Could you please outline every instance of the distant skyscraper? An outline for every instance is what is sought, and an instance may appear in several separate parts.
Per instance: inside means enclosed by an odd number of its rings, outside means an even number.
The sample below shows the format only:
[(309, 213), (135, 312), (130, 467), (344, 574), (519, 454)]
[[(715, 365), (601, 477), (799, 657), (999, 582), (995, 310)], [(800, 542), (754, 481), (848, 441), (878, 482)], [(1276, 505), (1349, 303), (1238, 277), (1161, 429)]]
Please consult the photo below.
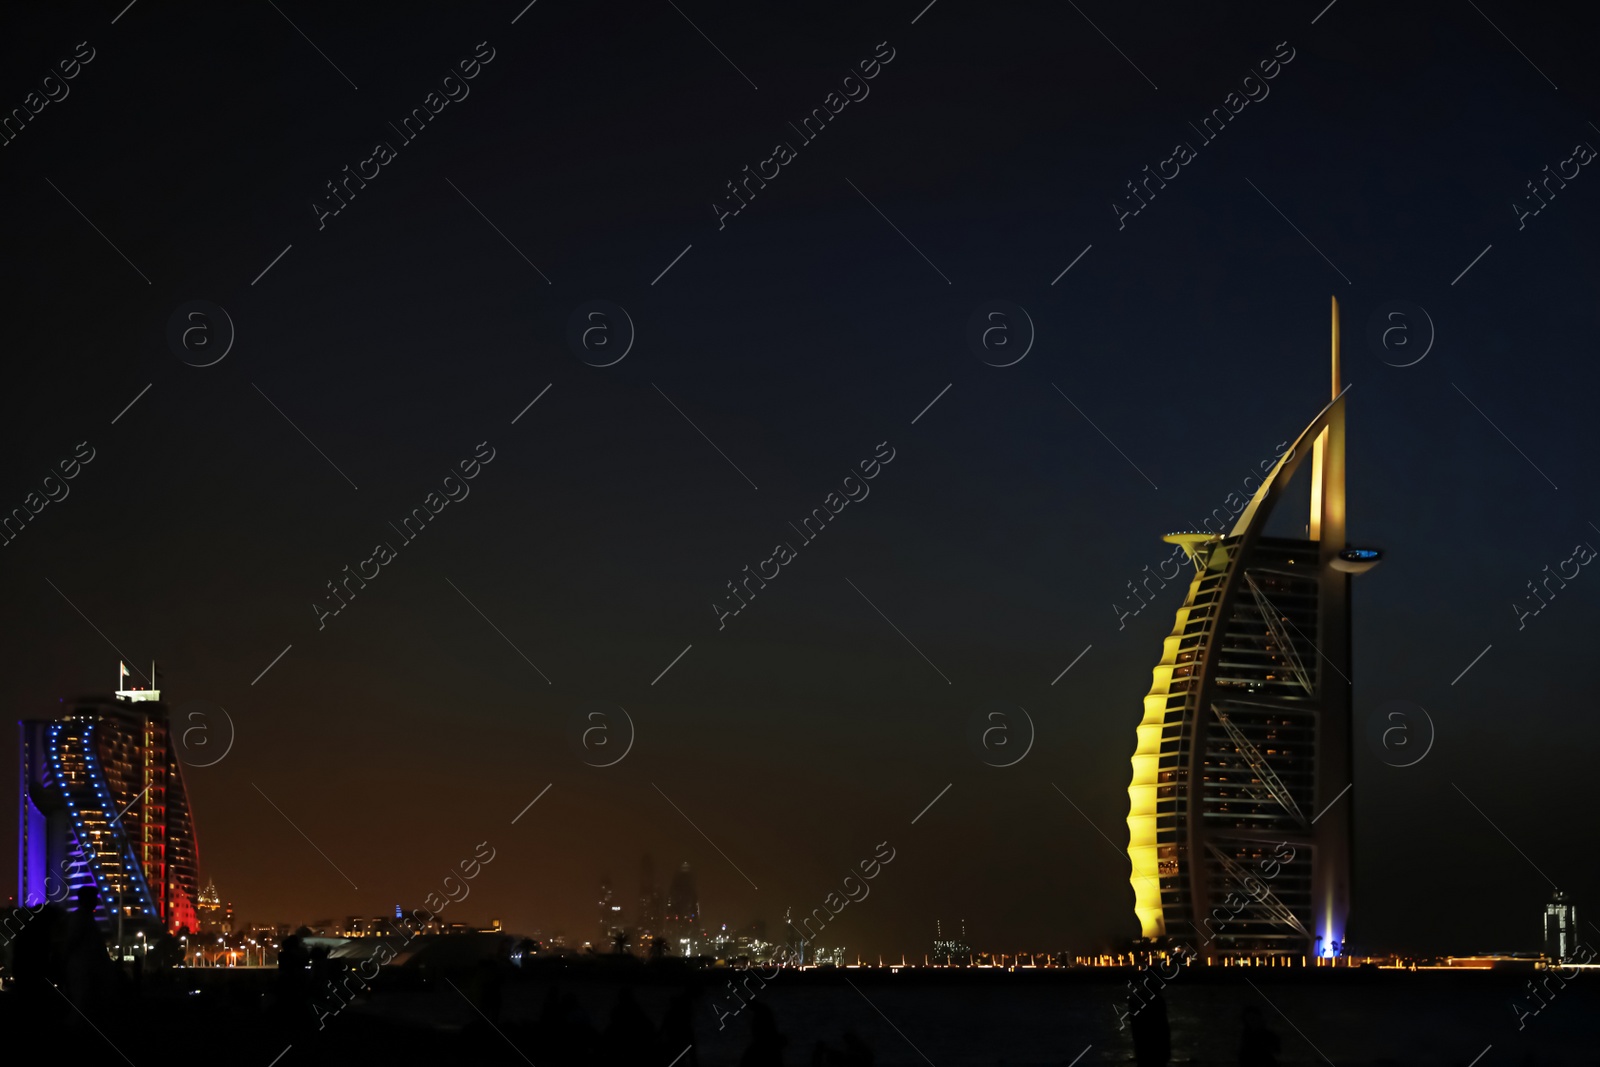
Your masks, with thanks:
[[(1346, 541), (1345, 408), (1340, 382), (1338, 305), (1333, 302), (1331, 400), (1272, 467), (1240, 512), (1230, 531), (1169, 534), (1195, 568), (1193, 578), (1159, 662), (1137, 732), (1128, 818), (1133, 885), (1143, 937), (1183, 939), (1205, 956), (1236, 954), (1337, 955), (1342, 946), (1349, 903), (1351, 803), (1341, 799), (1352, 782), (1349, 579), (1377, 563), (1377, 550), (1351, 548)], [(1304, 536), (1266, 536), (1267, 521), (1291, 479), (1310, 458), (1310, 513)]]
[(30, 907), (70, 897), (69, 908), (82, 888), (93, 886), (98, 892), (97, 921), (113, 934), (121, 924), (128, 932), (197, 931), (197, 844), (181, 767), (170, 734), (168, 709), (156, 689), (121, 689), (113, 696), (87, 697), (65, 704), (55, 716), (21, 721), (21, 793), (19, 799), (19, 898)]
[(622, 908), (613, 891), (609, 875), (605, 875), (601, 881), (597, 904), (597, 912), (598, 936), (595, 945), (597, 951), (605, 952), (611, 950), (615, 937), (625, 931)]
[(785, 946), (787, 958), (795, 965), (801, 965), (807, 962), (806, 947), (807, 943), (799, 929), (792, 921), (792, 908), (786, 908), (784, 917), (785, 929)]
[(677, 950), (681, 950), (683, 941), (688, 940), (691, 951), (699, 935), (699, 904), (695, 879), (688, 862), (684, 861), (670, 882), (663, 921), (664, 932)]
[(209, 881), (199, 893), (196, 906), (198, 933), (215, 934), (229, 932), (224, 925), (224, 907), (213, 881)]
[(658, 936), (662, 933), (662, 902), (659, 884), (656, 881), (653, 858), (646, 854), (641, 860), (637, 924), (638, 934), (641, 941)]
[(1567, 960), (1573, 957), (1577, 944), (1577, 928), (1576, 909), (1568, 896), (1558, 890), (1546, 906), (1544, 911), (1543, 952), (1546, 958), (1553, 961)]

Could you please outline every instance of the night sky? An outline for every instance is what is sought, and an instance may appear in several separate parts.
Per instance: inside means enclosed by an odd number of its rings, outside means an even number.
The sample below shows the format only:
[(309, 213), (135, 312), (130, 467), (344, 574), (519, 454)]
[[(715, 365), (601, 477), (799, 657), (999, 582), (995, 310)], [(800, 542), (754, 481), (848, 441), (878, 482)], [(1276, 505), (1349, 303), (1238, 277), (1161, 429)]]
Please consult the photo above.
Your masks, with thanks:
[[(112, 686), (117, 661), (159, 662), (174, 714), (224, 707), (236, 733), (225, 759), (187, 769), (203, 868), (244, 921), (306, 921), (415, 906), (484, 841), (496, 856), (444, 918), (592, 938), (598, 880), (609, 871), (632, 915), (640, 855), (695, 866), (704, 918), (732, 927), (814, 908), (885, 841), (896, 856), (821, 939), (867, 955), (927, 952), (936, 919), (964, 920), (976, 948), (1090, 951), (1136, 935), (1124, 823), (1135, 727), (1182, 585), (1125, 619), (1129, 583), (1168, 557), (1162, 533), (1196, 526), (1328, 401), (1328, 296), (1343, 304), (1351, 541), (1385, 548), (1385, 563), (1354, 583), (1356, 871), (1350, 940), (1356, 950), (1533, 949), (1552, 882), (1576, 896), (1582, 920), (1600, 900), (1590, 769), (1600, 735), (1588, 667), (1600, 577), (1585, 568), (1535, 616), (1527, 586), (1600, 537), (1591, 465), (1600, 208), (1594, 18), (1562, 5), (1190, 4), (638, 4), (204, 5), (117, 1), (8, 11), (0, 41), (0, 109), (54, 94), (0, 150), (8, 414), (0, 508), (21, 507), (63, 460), (92, 454), (0, 555), (6, 638), (0, 701), (21, 719)], [(1037, 339), (1020, 363), (993, 367), (967, 341), (973, 315), (995, 300), (1025, 307)], [(1436, 736), (1414, 766), (1368, 745), (1368, 720), (1396, 699), (1426, 708)], [(1025, 707), (1038, 731), (1027, 757), (1000, 769), (973, 747), (975, 715), (998, 704)], [(1414, 313), (1410, 349), (1374, 348), (1367, 323), (1398, 300), (1426, 310), (1435, 341)], [(727, 588), (782, 542), (796, 554), (737, 616)], [(327, 586), (386, 541), (396, 553), (336, 616)], [(213, 366), (227, 328), (212, 316), (190, 349), (168, 336), (188, 301), (223, 307), (237, 337)], [(1136, 215), (1125, 183), (1162, 168), (1180, 141), (1194, 154)], [(765, 166), (781, 141), (793, 154), (736, 215), (727, 184)], [(636, 728), (631, 752), (617, 712), (605, 746), (582, 744), (590, 711), (622, 707)], [(790, 526), (845, 491), (857, 495), (811, 543)], [(1249, 92), (1255, 96), (1208, 142), (1191, 124)], [(411, 543), (391, 527), (433, 494), (439, 510)], [(340, 209), (326, 187), (349, 167), (373, 175)], [(793, 127), (833, 94), (839, 111), (810, 142)], [(394, 128), (432, 94), (439, 111), (410, 142)], [(191, 765), (214, 760), (229, 732), (216, 712)], [(1563, 168), (1569, 177), (1540, 210), (1525, 184)], [(600, 320), (587, 363), (568, 341)]]

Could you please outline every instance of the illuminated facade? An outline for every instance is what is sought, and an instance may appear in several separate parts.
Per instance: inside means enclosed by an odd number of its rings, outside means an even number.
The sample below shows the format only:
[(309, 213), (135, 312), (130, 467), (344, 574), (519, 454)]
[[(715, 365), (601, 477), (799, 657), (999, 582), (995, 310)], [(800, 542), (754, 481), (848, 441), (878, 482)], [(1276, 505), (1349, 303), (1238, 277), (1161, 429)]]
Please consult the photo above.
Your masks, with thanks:
[[(1164, 539), (1183, 548), (1196, 571), (1159, 661), (1137, 733), (1128, 819), (1135, 908), (1145, 938), (1184, 942), (1206, 958), (1242, 955), (1340, 956), (1349, 906), (1351, 805), (1342, 795), (1352, 783), (1349, 578), (1375, 565), (1381, 553), (1347, 546), (1345, 526), (1345, 406), (1340, 382), (1338, 305), (1332, 308), (1332, 398), (1267, 475), (1228, 533), (1172, 533)], [(1310, 511), (1303, 537), (1266, 536), (1265, 528), (1291, 478), (1310, 459)]]
[(209, 881), (199, 892), (195, 909), (199, 933), (208, 934), (226, 934), (232, 932), (233, 918), (232, 904), (223, 902), (216, 889), (213, 881)]
[(124, 689), (111, 696), (89, 697), (65, 703), (56, 717), (21, 721), (19, 823), (19, 901), (33, 909), (48, 901), (73, 908), (80, 890), (92, 886), (98, 891), (97, 921), (110, 932), (197, 931), (197, 841), (181, 769), (170, 732), (168, 710), (156, 689)]
[(1545, 908), (1543, 927), (1543, 954), (1547, 960), (1564, 961), (1573, 958), (1578, 941), (1576, 910), (1569, 896), (1557, 890)]
[(936, 935), (933, 945), (932, 961), (936, 963), (946, 965), (964, 965), (971, 962), (972, 951), (966, 940), (967, 934), (964, 918), (960, 923), (960, 937), (945, 939), (942, 932), (942, 920), (936, 920)]

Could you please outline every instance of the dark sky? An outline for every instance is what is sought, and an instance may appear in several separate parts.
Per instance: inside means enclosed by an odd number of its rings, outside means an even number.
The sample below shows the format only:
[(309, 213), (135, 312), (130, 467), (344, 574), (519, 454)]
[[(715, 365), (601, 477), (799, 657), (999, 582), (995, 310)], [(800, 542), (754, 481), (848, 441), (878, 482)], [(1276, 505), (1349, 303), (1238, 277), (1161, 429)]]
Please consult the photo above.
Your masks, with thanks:
[[(1599, 576), (1585, 570), (1519, 632), (1512, 601), (1600, 531), (1591, 464), (1600, 180), (1586, 167), (1518, 229), (1523, 184), (1599, 141), (1593, 18), (1564, 5), (1148, 4), (586, 4), (549, 0), (419, 6), (113, 3), (8, 11), (0, 37), (0, 107), (17, 107), (86, 40), (94, 56), (0, 153), (8, 411), (0, 508), (18, 506), (84, 440), (96, 457), (0, 556), (7, 639), (0, 699), (21, 718), (110, 685), (117, 658), (161, 662), (168, 701), (225, 707), (237, 734), (225, 760), (188, 771), (205, 871), (248, 921), (306, 920), (416, 904), (484, 840), (497, 856), (446, 916), (591, 937), (595, 884), (607, 870), (631, 898), (640, 854), (695, 865), (705, 917), (734, 925), (812, 908), (884, 840), (896, 857), (823, 939), (866, 953), (926, 952), (935, 919), (965, 920), (979, 947), (1093, 949), (1135, 934), (1124, 825), (1134, 726), (1182, 590), (1174, 584), (1120, 630), (1114, 602), (1169, 550), (1158, 537), (1199, 522), (1327, 402), (1328, 295), (1344, 306), (1352, 540), (1384, 546), (1386, 563), (1355, 584), (1356, 880), (1351, 939), (1362, 948), (1532, 948), (1552, 879), (1586, 907), (1600, 898), (1591, 779), (1597, 738), (1590, 664)], [(720, 632), (712, 603), (884, 441), (895, 458)], [(990, 367), (968, 348), (968, 320), (992, 299), (1026, 307), (1038, 339), (1020, 364)], [(168, 320), (191, 299), (225, 307), (238, 336), (221, 363), (189, 367), (168, 343)], [(638, 336), (620, 363), (589, 366), (567, 344), (569, 318), (591, 299), (625, 307)], [(1437, 342), (1415, 366), (1388, 366), (1366, 342), (1368, 318), (1394, 300), (1426, 308)], [(1362, 727), (1390, 699), (1425, 707), (1437, 737), (1415, 767), (1386, 766)], [(1037, 743), (1014, 767), (986, 767), (971, 745), (973, 715), (997, 701), (1028, 709)], [(495, 457), (410, 545), (389, 528), (487, 440)], [(614, 767), (574, 743), (590, 709), (626, 707), (636, 743)], [(311, 204), (380, 140), (396, 155), (322, 230)], [(894, 55), (811, 144), (791, 131), (859, 62)], [(411, 144), (391, 129), (461, 62), (494, 55)], [(323, 630), (311, 605), (386, 539), (399, 553)], [(1191, 129), (1261, 62), (1294, 55), (1210, 144)], [(1112, 204), (1182, 141), (1197, 154), (1122, 230)], [(721, 230), (713, 205), (781, 140), (796, 156)]]

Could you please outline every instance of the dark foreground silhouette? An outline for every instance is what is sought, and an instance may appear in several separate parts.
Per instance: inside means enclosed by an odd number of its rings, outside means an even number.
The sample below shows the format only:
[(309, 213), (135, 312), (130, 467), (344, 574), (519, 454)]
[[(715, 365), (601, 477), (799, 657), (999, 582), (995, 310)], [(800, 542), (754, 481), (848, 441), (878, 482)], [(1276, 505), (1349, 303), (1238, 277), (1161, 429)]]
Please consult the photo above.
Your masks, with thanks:
[[(32, 915), (10, 943), (7, 989), (0, 997), (0, 1025), (13, 1035), (30, 1034), (54, 1045), (53, 1062), (211, 1063), (224, 1048), (228, 1062), (268, 1064), (287, 1049), (283, 1065), (357, 1062), (506, 1064), (700, 1067), (695, 1014), (703, 979), (689, 967), (653, 963), (644, 977), (636, 967), (601, 976), (616, 989), (607, 1013), (592, 1019), (561, 972), (529, 976), (503, 960), (484, 960), (451, 969), (366, 967), (359, 961), (330, 958), (327, 946), (308, 947), (299, 936), (284, 938), (275, 970), (177, 969), (171, 965), (182, 958), (163, 951), (121, 967), (109, 957), (106, 938), (92, 919), (96, 902), (92, 888), (83, 893), (72, 913), (50, 904)], [(754, 1001), (735, 1024), (749, 1031), (742, 1067), (779, 1067), (788, 1042), (770, 1006)], [(422, 1017), (403, 1018), (351, 1008), (391, 997), (457, 999), (468, 1011), (465, 1026)], [(508, 983), (548, 982), (533, 1020), (509, 1021), (503, 1007)], [(812, 1063), (864, 1065), (874, 1063), (872, 1052), (852, 1033), (839, 1048), (818, 1041)], [(640, 982), (667, 987), (666, 1008), (659, 1026), (640, 1004)], [(593, 984), (593, 973), (574, 976)]]

